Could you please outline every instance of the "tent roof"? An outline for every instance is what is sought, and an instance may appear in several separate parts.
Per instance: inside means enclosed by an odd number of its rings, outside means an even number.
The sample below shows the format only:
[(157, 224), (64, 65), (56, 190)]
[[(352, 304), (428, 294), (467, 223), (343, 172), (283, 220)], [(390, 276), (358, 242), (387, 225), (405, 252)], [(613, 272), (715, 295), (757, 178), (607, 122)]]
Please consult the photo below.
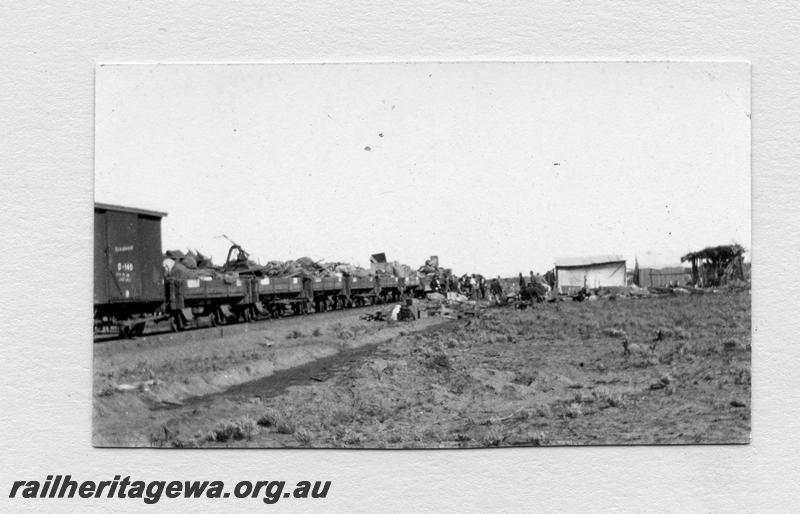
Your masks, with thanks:
[(617, 255), (602, 255), (598, 256), (566, 257), (555, 258), (555, 267), (577, 267), (586, 266), (609, 263), (625, 262), (624, 257)]

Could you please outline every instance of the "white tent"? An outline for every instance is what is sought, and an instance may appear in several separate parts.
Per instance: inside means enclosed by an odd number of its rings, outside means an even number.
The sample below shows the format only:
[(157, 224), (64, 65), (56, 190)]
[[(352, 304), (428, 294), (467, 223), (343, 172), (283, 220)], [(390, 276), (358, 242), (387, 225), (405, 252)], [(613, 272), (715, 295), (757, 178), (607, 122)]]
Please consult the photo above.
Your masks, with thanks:
[(614, 255), (604, 256), (570, 257), (556, 259), (555, 265), (557, 286), (560, 292), (564, 293), (585, 287), (591, 288), (626, 286), (626, 262), (623, 257)]

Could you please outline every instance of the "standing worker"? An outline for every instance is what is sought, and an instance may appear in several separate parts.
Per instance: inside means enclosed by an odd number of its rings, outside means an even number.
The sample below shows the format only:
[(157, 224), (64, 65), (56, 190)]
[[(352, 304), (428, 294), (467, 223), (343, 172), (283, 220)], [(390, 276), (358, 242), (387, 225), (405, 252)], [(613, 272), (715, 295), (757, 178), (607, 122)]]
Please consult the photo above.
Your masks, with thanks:
[(495, 298), (496, 303), (500, 305), (503, 292), (502, 286), (500, 282), (500, 275), (496, 279), (492, 279), (490, 286), (490, 291)]
[(440, 293), (440, 287), (437, 275), (433, 275), (430, 282), (430, 287), (433, 293)]

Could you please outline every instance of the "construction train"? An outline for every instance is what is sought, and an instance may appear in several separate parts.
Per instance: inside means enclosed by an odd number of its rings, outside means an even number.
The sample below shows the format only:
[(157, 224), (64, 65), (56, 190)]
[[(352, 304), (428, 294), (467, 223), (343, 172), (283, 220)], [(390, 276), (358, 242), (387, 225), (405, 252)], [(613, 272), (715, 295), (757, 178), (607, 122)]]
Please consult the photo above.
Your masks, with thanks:
[(363, 275), (336, 273), (329, 276), (267, 276), (262, 266), (254, 266), (243, 249), (235, 243), (231, 246), (225, 263), (213, 273), (190, 276), (172, 276), (165, 274), (163, 266), (165, 258), (161, 246), (161, 220), (167, 213), (95, 203), (94, 316), (96, 333), (117, 333), (123, 337), (141, 336), (147, 323), (168, 322), (171, 329), (177, 331), (204, 323), (218, 325), (335, 309), (341, 309), (397, 300), (404, 296), (423, 295), (426, 287), (424, 278), (412, 273), (405, 277), (380, 272)]

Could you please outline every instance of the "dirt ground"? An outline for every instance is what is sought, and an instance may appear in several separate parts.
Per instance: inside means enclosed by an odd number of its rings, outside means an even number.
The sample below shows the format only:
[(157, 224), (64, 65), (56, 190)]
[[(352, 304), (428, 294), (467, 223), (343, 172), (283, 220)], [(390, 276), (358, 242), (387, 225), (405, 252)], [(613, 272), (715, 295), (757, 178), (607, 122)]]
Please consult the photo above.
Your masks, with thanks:
[(252, 324), (246, 332), (191, 341), (154, 338), (95, 344), (94, 381), (94, 445), (189, 447), (243, 446), (258, 447), (438, 448), (604, 444), (748, 443), (750, 436), (750, 294), (745, 292), (543, 304), (521, 311), (509, 307), (485, 309), (479, 317), (455, 320), (432, 317), (408, 323), (369, 322), (358, 319), (362, 311), (338, 312)]

